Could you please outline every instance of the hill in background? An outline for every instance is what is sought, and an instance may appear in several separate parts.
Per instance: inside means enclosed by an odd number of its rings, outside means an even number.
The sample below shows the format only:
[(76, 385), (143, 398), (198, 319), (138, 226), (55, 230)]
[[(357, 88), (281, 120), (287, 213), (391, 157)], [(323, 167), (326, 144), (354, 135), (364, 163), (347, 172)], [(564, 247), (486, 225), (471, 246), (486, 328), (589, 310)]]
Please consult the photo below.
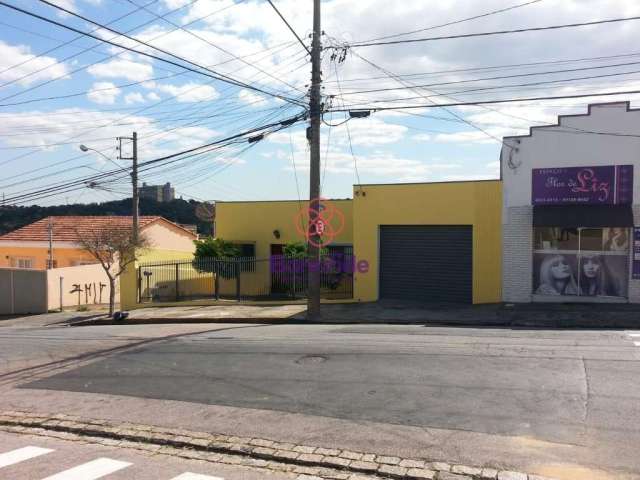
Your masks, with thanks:
[[(0, 234), (3, 234), (39, 220), (48, 216), (85, 215), (97, 216), (106, 215), (131, 215), (131, 198), (116, 201), (100, 203), (62, 205), (45, 207), (41, 206), (10, 206), (0, 207)], [(175, 223), (197, 225), (199, 235), (211, 235), (212, 231), (211, 223), (199, 219), (196, 215), (196, 209), (200, 202), (190, 200), (176, 199), (170, 202), (162, 203), (151, 199), (141, 198), (139, 210), (141, 215), (148, 215), (161, 216)]]

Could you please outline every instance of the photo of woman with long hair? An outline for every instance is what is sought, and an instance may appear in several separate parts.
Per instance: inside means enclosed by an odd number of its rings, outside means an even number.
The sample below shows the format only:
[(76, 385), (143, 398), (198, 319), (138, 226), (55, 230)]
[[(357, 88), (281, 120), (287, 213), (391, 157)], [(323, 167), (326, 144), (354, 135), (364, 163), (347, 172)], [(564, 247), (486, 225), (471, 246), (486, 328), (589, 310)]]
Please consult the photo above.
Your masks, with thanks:
[(579, 267), (580, 275), (579, 279), (580, 293), (585, 296), (598, 296), (607, 295), (608, 290), (606, 284), (608, 275), (607, 274), (601, 256), (596, 254), (587, 254), (580, 257)]
[(579, 295), (579, 290), (574, 273), (570, 263), (565, 255), (555, 254), (538, 255), (539, 267), (539, 276), (535, 293), (539, 295)]
[(605, 240), (604, 245), (604, 251), (628, 252), (630, 245), (629, 239), (630, 241), (628, 230), (624, 228), (608, 228), (604, 230), (604, 236)]

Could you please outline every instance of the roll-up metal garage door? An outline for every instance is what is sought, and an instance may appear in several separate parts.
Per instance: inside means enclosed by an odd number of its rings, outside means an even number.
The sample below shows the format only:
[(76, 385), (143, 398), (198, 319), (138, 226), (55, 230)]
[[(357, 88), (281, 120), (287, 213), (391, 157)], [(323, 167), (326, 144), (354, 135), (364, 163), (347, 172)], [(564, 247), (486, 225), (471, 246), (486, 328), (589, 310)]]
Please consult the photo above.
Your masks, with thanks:
[(380, 267), (379, 271), (380, 299), (412, 300), (426, 302), (461, 303), (472, 303), (472, 257), (473, 253), (472, 238), (472, 226), (447, 226), (413, 225), (409, 226), (380, 226)]

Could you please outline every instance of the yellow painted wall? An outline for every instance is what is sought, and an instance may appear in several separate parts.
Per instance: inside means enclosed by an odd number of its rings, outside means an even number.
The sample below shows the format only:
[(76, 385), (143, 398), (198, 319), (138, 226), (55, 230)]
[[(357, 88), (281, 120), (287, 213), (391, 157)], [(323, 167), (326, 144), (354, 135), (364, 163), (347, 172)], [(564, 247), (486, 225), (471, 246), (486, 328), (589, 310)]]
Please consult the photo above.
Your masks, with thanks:
[[(256, 258), (269, 260), (271, 244), (285, 244), (298, 241), (303, 243), (306, 239), (297, 231), (295, 221), (296, 215), (300, 210), (305, 208), (308, 202), (288, 201), (269, 201), (265, 202), (216, 202), (216, 236), (227, 241), (256, 244)], [(345, 222), (343, 232), (336, 237), (333, 243), (340, 244), (353, 244), (353, 201), (349, 200), (328, 200), (324, 203), (331, 204), (343, 213)], [(281, 233), (279, 240), (273, 234), (274, 229)]]
[(139, 252), (136, 263), (131, 263), (126, 270), (121, 276), (120, 281), (120, 298), (122, 310), (131, 310), (140, 306), (137, 302), (137, 268), (140, 263), (153, 262), (157, 261), (159, 262), (173, 260), (189, 260), (193, 258), (192, 254), (182, 251), (178, 251), (154, 249), (146, 249)]
[[(46, 269), (46, 263), (49, 257), (48, 247), (29, 247), (28, 242), (24, 242), (26, 247), (10, 246), (3, 246), (0, 241), (0, 267), (12, 268), (12, 258), (33, 258), (33, 269), (43, 270)], [(54, 243), (53, 256), (58, 268), (75, 266), (77, 261), (87, 261), (95, 263), (95, 259), (89, 254), (80, 249), (68, 248), (56, 248)]]
[(365, 260), (369, 262), (369, 272), (356, 274), (354, 298), (360, 301), (374, 301), (378, 299), (379, 225), (473, 225), (473, 303), (496, 303), (501, 301), (501, 225), (502, 185), (500, 181), (478, 181), (422, 184), (368, 185), (354, 187), (353, 213), (354, 217), (354, 252), (358, 261)]

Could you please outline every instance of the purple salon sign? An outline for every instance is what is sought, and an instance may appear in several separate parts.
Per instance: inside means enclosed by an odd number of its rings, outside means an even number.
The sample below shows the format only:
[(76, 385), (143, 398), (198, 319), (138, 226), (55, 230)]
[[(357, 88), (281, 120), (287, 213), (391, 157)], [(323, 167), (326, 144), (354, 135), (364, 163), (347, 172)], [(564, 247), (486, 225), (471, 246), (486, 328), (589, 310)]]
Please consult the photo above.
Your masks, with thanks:
[(576, 167), (532, 169), (532, 205), (556, 205), (569, 204), (604, 205), (631, 204), (633, 200), (633, 165), (612, 166)]
[(634, 227), (633, 256), (633, 279), (640, 279), (640, 227)]

